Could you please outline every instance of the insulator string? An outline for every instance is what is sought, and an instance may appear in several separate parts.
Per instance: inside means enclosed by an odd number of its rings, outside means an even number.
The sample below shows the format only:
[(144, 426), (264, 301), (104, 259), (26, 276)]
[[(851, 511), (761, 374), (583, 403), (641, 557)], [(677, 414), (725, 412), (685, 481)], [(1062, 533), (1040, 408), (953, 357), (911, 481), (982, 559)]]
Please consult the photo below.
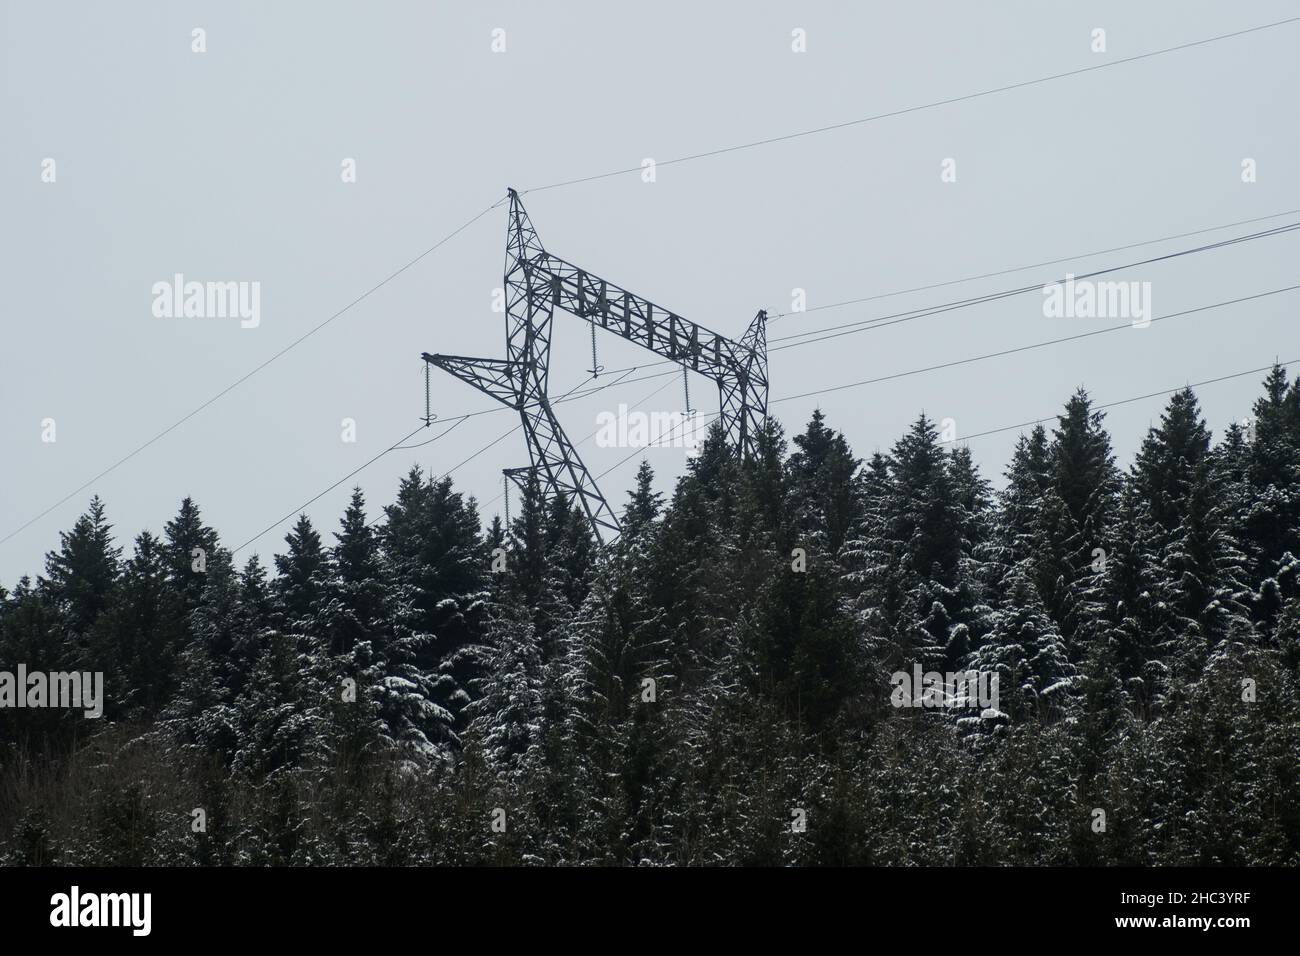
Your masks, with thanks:
[(596, 327), (594, 321), (591, 324), (591, 341), (592, 365), (588, 372), (592, 375), (593, 379), (598, 378), (599, 372), (604, 371), (603, 366), (598, 365), (597, 352)]

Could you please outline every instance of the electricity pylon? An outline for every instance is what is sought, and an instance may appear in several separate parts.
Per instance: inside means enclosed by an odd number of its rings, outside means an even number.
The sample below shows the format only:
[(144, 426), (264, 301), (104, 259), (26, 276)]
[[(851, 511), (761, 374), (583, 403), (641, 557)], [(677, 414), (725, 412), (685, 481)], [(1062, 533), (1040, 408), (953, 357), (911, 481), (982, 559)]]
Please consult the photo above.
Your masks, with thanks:
[(720, 393), (720, 419), (725, 435), (741, 455), (752, 455), (766, 414), (768, 389), (765, 310), (757, 313), (739, 342), (726, 338), (545, 251), (515, 189), (510, 189), (504, 284), (506, 319), (507, 358), (496, 359), (422, 353), (423, 360), (451, 373), (521, 414), (531, 465), (504, 470), (507, 477), (522, 487), (536, 473), (545, 498), (561, 494), (580, 503), (600, 543), (619, 532), (618, 520), (556, 418), (547, 397), (551, 324), (557, 308), (716, 381)]

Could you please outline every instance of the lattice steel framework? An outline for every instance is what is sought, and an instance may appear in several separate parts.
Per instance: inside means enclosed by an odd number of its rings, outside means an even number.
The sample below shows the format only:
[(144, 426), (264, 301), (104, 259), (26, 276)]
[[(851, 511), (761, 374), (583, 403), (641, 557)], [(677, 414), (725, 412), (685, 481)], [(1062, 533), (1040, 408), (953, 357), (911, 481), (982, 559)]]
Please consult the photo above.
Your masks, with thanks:
[(560, 494), (581, 504), (599, 541), (620, 531), (617, 518), (557, 420), (548, 399), (550, 332), (556, 308), (572, 314), (717, 382), (720, 398), (720, 418), (725, 434), (742, 455), (751, 455), (766, 414), (768, 390), (765, 311), (759, 311), (738, 343), (714, 332), (545, 251), (515, 189), (510, 190), (504, 287), (506, 314), (507, 359), (494, 359), (423, 353), (423, 360), (445, 370), (519, 412), (526, 437), (531, 465), (504, 470), (505, 475), (522, 488), (534, 471), (547, 498)]

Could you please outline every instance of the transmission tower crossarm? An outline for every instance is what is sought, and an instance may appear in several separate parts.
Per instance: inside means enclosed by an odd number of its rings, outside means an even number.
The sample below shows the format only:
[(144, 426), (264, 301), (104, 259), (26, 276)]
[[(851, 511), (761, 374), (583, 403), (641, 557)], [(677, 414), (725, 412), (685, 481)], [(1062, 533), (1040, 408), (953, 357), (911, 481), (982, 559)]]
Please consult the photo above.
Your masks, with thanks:
[(423, 360), (450, 373), (511, 408), (520, 409), (522, 391), (519, 371), (514, 362), (507, 360), (427, 353), (422, 353)]
[(672, 361), (678, 362), (717, 381), (745, 357), (738, 344), (724, 336), (681, 316), (558, 256), (544, 252), (533, 262), (537, 283), (545, 288), (551, 306), (590, 322)]

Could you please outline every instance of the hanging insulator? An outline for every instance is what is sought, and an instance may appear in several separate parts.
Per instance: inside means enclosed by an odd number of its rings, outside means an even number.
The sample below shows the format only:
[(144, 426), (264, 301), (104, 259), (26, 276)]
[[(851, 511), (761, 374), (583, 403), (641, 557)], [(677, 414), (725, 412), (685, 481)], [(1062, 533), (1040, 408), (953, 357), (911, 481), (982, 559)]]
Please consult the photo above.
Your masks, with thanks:
[(508, 534), (510, 522), (510, 501), (509, 488), (510, 482), (508, 476), (503, 475), (503, 490), (504, 502), (505, 528)]
[(689, 391), (689, 379), (687, 369), (683, 366), (682, 375), (683, 373), (683, 381), (685, 396), (685, 408), (688, 416), (694, 413), (691, 403)]
[(597, 358), (597, 344), (595, 323), (591, 322), (591, 335), (592, 367), (587, 370), (594, 378), (598, 378), (598, 373), (604, 370), (603, 366), (598, 365)]
[(430, 365), (426, 362), (424, 368), (426, 413), (424, 419), (425, 427), (429, 427), (433, 418), (431, 410), (431, 396), (430, 373)]

